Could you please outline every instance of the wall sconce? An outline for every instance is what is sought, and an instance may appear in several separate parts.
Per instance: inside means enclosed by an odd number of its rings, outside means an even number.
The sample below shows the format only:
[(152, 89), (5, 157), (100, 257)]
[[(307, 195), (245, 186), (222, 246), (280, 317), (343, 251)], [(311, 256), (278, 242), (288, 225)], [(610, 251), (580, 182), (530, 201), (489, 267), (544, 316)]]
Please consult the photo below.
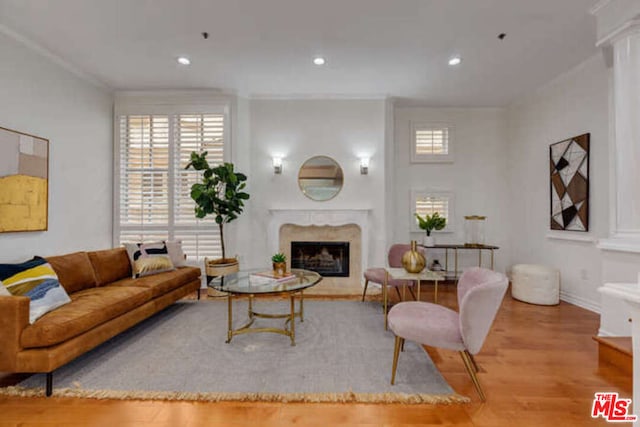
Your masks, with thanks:
[(282, 172), (282, 158), (280, 157), (273, 157), (272, 160), (272, 162), (274, 170), (274, 174), (281, 174)]
[(360, 172), (362, 175), (366, 175), (368, 174), (369, 162), (369, 158), (367, 157), (363, 157), (361, 158), (360, 159)]

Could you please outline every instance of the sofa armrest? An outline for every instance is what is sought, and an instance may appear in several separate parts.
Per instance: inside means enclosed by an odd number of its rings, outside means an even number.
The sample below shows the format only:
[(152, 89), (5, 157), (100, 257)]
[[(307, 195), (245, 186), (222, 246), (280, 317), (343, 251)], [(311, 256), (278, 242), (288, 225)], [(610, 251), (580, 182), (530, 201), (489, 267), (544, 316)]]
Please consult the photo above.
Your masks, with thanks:
[(17, 354), (22, 348), (20, 341), (22, 332), (29, 324), (29, 308), (30, 298), (23, 296), (0, 296), (0, 371), (11, 372), (15, 372), (16, 368), (16, 364)]

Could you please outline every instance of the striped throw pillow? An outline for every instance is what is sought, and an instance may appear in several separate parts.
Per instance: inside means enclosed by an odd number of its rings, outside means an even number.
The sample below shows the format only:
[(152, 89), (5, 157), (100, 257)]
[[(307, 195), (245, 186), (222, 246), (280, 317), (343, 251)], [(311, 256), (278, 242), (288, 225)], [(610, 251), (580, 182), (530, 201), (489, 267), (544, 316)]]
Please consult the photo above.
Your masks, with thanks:
[(33, 323), (44, 314), (72, 301), (61, 285), (55, 272), (51, 266), (44, 258), (35, 256), (33, 259), (20, 264), (0, 264), (0, 294), (26, 296), (30, 298), (30, 323)]

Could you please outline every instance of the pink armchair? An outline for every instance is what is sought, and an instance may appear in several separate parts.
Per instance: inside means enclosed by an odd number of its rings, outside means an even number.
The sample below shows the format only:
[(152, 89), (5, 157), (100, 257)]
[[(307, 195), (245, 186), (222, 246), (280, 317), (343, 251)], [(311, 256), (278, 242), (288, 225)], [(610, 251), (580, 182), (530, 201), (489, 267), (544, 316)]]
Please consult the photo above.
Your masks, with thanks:
[(465, 271), (458, 281), (458, 296), (459, 313), (440, 305), (424, 302), (405, 302), (395, 305), (390, 311), (388, 316), (389, 326), (396, 336), (392, 369), (391, 384), (394, 385), (399, 352), (406, 339), (428, 346), (458, 350), (482, 401), (486, 399), (477, 377), (478, 368), (473, 356), (479, 352), (491, 327), (508, 286), (508, 279), (503, 274), (477, 267)]

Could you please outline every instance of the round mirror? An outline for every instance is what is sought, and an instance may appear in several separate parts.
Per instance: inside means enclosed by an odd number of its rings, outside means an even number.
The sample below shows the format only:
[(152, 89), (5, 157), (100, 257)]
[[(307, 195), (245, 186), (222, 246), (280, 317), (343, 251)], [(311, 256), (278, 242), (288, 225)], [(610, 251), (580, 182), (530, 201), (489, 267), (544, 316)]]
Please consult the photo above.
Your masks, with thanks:
[(315, 156), (304, 162), (300, 169), (298, 176), (298, 181), (300, 188), (305, 195), (311, 199), (317, 201), (324, 201), (329, 200), (336, 196), (340, 191), (343, 185), (343, 172), (339, 164), (331, 158), (326, 156)]

